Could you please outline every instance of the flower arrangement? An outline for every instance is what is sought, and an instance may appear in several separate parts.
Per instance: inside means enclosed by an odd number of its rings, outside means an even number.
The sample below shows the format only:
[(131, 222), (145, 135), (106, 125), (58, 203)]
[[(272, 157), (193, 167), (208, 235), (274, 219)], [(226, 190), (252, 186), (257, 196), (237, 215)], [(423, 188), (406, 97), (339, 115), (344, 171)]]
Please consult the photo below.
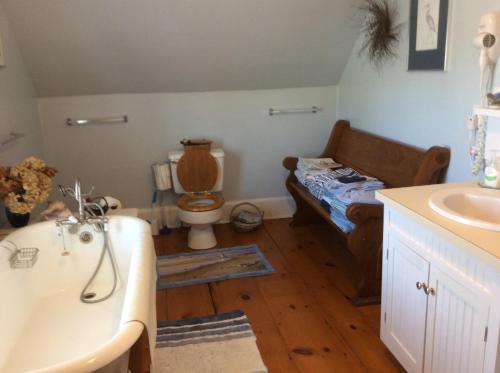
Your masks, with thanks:
[(9, 167), (4, 167), (0, 166), (0, 198), (11, 212), (18, 214), (26, 214), (31, 212), (38, 203), (42, 203), (46, 201), (51, 190), (52, 185), (51, 180), (56, 174), (57, 170), (46, 165), (45, 162), (34, 157), (29, 157), (17, 165)]

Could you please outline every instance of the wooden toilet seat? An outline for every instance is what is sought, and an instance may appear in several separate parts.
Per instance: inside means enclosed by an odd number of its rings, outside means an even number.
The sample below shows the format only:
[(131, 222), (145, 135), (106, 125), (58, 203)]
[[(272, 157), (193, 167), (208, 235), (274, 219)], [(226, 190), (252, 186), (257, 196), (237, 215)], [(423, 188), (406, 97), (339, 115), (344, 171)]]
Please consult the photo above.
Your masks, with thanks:
[[(177, 202), (177, 206), (182, 209), (188, 211), (197, 212), (210, 211), (215, 210), (221, 207), (225, 202), (223, 198), (217, 195), (210, 193), (201, 193), (199, 194), (187, 194), (180, 198)], [(202, 203), (208, 200), (214, 203)]]
[(177, 202), (177, 206), (183, 210), (195, 212), (213, 211), (221, 207), (224, 203), (224, 199), (218, 195), (208, 192), (213, 189), (216, 183), (218, 174), (218, 167), (216, 159), (210, 153), (207, 149), (199, 148), (194, 148), (186, 151), (179, 161), (177, 167), (177, 173), (179, 181), (184, 190), (189, 193), (180, 198)]

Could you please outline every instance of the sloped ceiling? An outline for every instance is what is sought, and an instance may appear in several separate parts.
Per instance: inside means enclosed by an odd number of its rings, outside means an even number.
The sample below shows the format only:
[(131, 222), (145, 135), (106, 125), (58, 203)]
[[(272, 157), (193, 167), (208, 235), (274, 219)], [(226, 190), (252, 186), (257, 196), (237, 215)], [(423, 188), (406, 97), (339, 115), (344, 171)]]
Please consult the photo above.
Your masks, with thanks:
[(353, 0), (0, 0), (13, 27), (39, 96), (58, 96), (92, 94), (259, 89), (332, 85), (338, 83), (358, 33), (354, 18), (358, 2)]

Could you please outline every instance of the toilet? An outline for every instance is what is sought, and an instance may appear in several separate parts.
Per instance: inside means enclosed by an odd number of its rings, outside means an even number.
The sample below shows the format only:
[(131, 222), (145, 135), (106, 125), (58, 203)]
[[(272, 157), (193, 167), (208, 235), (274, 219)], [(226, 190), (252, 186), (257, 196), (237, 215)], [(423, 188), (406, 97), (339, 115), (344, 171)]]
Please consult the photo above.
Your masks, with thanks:
[(177, 209), (179, 220), (191, 226), (188, 235), (188, 246), (193, 249), (201, 250), (214, 247), (217, 243), (213, 230), (212, 225), (221, 219), (225, 200), (215, 192), (222, 192), (223, 182), (223, 173), (224, 153), (222, 149), (213, 149), (209, 151), (205, 149), (195, 149), (186, 151), (172, 151), (168, 153), (174, 190), (176, 194), (182, 195), (177, 202)]

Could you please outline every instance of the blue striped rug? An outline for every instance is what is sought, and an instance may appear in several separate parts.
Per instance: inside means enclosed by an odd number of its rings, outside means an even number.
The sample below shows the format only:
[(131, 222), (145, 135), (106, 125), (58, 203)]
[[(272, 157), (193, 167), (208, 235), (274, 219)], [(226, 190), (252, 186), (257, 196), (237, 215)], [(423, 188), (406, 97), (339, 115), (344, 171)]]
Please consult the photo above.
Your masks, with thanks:
[(256, 339), (247, 316), (239, 310), (222, 314), (203, 317), (195, 317), (177, 321), (158, 321), (157, 340), (155, 355), (155, 372), (160, 373), (179, 373), (183, 372), (196, 373), (264, 373), (268, 372), (256, 344)]
[(170, 347), (218, 341), (223, 341), (237, 338), (250, 337), (254, 336), (251, 326), (247, 317), (242, 310), (234, 311), (217, 315), (202, 317), (196, 317), (175, 321), (158, 321), (157, 338), (157, 347)]

